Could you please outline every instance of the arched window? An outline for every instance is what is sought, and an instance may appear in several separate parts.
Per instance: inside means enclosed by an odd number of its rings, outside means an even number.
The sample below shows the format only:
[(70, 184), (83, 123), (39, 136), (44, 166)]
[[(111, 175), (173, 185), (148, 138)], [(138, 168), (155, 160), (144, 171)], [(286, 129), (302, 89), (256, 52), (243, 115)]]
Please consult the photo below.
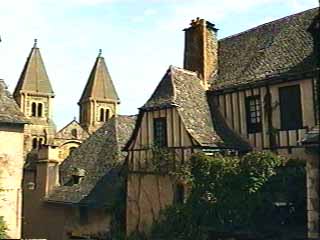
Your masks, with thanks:
[(33, 149), (37, 149), (37, 138), (33, 138), (32, 141), (32, 147)]
[(39, 140), (39, 146), (38, 146), (40, 149), (43, 144), (43, 139), (41, 137)]
[(100, 121), (103, 122), (104, 120), (104, 110), (102, 107), (100, 110)]
[(109, 117), (109, 113), (110, 115), (109, 110), (110, 109), (106, 109), (105, 116), (105, 121), (108, 121)]
[(75, 138), (77, 138), (77, 129), (72, 129), (71, 131), (71, 135)]
[(36, 116), (36, 104), (34, 101), (31, 106), (31, 116)]
[(77, 148), (75, 147), (70, 147), (69, 150), (69, 155)]
[(38, 103), (38, 117), (42, 117), (43, 105), (42, 103)]

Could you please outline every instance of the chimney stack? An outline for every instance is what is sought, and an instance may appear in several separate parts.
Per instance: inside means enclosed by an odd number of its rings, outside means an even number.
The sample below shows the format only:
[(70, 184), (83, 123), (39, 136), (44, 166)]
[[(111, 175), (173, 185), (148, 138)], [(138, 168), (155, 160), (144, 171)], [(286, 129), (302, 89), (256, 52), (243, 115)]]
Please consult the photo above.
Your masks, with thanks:
[(218, 68), (218, 49), (217, 32), (218, 30), (215, 25), (203, 19), (196, 18), (196, 20), (192, 20), (189, 28), (184, 29), (185, 33), (184, 67), (185, 69), (197, 72), (202, 81), (202, 85), (203, 85), (205, 89), (208, 89), (208, 81), (213, 73), (217, 72)]
[(59, 185), (59, 164), (58, 149), (56, 146), (48, 145), (42, 145), (41, 149), (40, 149), (38, 154), (37, 169), (37, 181), (36, 185), (42, 196), (47, 196), (53, 189), (55, 187)]

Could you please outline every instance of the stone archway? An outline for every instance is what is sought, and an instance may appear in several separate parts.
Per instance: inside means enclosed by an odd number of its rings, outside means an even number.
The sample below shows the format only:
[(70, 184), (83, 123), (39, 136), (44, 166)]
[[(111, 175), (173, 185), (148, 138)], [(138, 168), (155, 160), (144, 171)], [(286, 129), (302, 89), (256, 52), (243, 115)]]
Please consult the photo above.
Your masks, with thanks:
[(59, 154), (60, 162), (61, 162), (69, 156), (72, 151), (73, 151), (80, 146), (81, 143), (77, 141), (70, 141), (66, 142), (59, 147)]

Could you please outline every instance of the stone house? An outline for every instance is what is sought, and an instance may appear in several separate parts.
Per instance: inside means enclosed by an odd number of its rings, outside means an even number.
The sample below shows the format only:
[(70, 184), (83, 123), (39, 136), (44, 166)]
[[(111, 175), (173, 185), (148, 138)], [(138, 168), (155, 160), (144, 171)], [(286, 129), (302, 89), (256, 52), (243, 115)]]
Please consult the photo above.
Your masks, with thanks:
[[(215, 151), (239, 154), (254, 150), (270, 150), (290, 158), (297, 158), (307, 161), (308, 168), (316, 168), (319, 154), (309, 154), (302, 142), (319, 123), (318, 85), (317, 76), (319, 71), (314, 64), (320, 59), (315, 50), (318, 43), (315, 36), (320, 31), (311, 31), (314, 21), (319, 18), (319, 7), (276, 20), (219, 40), (217, 36), (218, 30), (215, 25), (202, 19), (193, 20), (190, 27), (185, 29), (184, 69), (170, 66), (149, 100), (140, 108), (134, 132), (125, 148), (128, 153), (127, 213), (126, 222), (127, 233), (135, 231), (148, 231), (152, 223), (158, 216), (160, 210), (176, 201), (184, 198), (185, 187), (167, 175), (159, 174), (154, 170), (155, 146), (165, 147), (173, 156), (175, 165), (185, 162), (193, 152), (201, 151), (209, 154)], [(310, 237), (318, 237), (319, 233), (318, 221), (319, 217), (319, 197), (311, 203), (310, 198), (315, 198), (310, 191), (310, 170), (308, 176), (308, 232)], [(313, 189), (318, 189), (318, 178), (311, 176), (314, 182)]]
[(119, 176), (127, 153), (120, 151), (131, 135), (135, 124), (136, 116), (124, 116), (120, 115), (113, 117), (95, 132), (91, 135), (58, 166), (59, 160), (57, 147), (51, 146), (45, 146), (40, 150), (38, 160), (35, 164), (34, 170), (30, 170), (25, 174), (23, 186), (24, 192), (24, 221), (23, 238), (65, 239), (104, 239), (110, 232), (115, 207), (121, 204), (119, 197), (125, 189), (125, 180)]
[(23, 171), (24, 157), (23, 159), (24, 133), (25, 124), (29, 122), (20, 110), (18, 106), (9, 92), (3, 80), (0, 80), (0, 216), (4, 217), (4, 220), (8, 229), (7, 234), (10, 238), (16, 239), (20, 239), (21, 235), (22, 203), (22, 191), (21, 186)]

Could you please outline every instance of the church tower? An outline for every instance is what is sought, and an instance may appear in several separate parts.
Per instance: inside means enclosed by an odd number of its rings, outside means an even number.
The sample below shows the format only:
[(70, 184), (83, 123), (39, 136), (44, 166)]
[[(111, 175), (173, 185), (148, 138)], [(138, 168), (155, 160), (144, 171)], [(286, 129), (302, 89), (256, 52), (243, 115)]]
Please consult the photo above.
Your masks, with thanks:
[(25, 136), (26, 151), (36, 150), (40, 148), (42, 144), (50, 144), (54, 138), (55, 130), (55, 126), (52, 120), (52, 109), (54, 93), (47, 74), (38, 46), (36, 38), (33, 46), (25, 64), (17, 85), (14, 92), (14, 97), (21, 110), (29, 120), (31, 124), (26, 127)]
[(91, 134), (92, 133), (102, 126), (104, 122), (105, 122), (113, 116), (117, 114), (118, 108), (120, 101), (109, 73), (104, 59), (101, 55), (101, 50), (99, 50), (99, 54), (95, 62), (92, 70), (89, 76), (87, 83), (80, 99), (78, 103), (80, 107), (80, 125)]

